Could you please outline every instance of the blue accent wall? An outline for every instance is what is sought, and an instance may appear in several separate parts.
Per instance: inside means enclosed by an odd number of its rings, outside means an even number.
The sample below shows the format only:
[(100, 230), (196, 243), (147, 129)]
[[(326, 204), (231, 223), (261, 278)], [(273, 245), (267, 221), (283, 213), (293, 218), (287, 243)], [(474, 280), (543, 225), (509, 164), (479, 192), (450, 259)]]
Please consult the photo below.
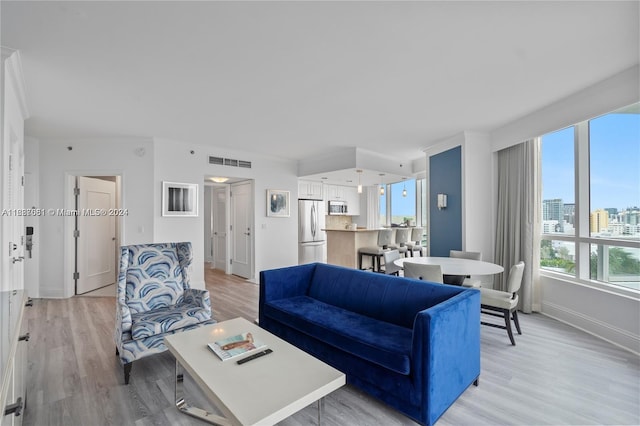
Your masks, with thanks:
[[(452, 149), (430, 157), (429, 161), (430, 227), (428, 238), (430, 246), (430, 256), (436, 256), (449, 257), (449, 250), (462, 250), (462, 215), (461, 146)], [(447, 195), (447, 207), (441, 210), (437, 209), (437, 193), (443, 193)]]

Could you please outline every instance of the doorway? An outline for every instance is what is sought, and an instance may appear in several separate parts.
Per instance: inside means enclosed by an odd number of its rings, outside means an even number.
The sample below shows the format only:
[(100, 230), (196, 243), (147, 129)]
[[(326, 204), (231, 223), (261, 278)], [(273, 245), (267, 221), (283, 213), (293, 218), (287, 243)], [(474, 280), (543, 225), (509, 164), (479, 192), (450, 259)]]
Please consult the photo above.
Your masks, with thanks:
[(102, 176), (90, 175), (68, 175), (68, 182), (66, 202), (66, 211), (71, 213), (65, 217), (65, 245), (66, 259), (65, 276), (67, 280), (66, 291), (67, 295), (98, 295), (115, 296), (119, 256), (120, 236), (125, 211), (121, 207), (121, 177), (117, 175)]
[(253, 180), (229, 178), (224, 184), (212, 184), (208, 181), (205, 187), (205, 259), (211, 268), (224, 270), (228, 274), (233, 274), (248, 279), (254, 278), (254, 209)]

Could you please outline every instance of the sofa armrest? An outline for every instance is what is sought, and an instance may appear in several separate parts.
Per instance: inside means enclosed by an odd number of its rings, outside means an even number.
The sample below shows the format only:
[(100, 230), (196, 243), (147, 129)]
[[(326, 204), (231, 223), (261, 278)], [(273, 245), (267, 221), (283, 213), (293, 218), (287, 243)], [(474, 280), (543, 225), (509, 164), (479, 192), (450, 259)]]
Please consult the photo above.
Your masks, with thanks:
[(260, 272), (260, 300), (265, 302), (298, 296), (306, 295), (315, 269), (315, 264), (307, 264), (298, 266), (275, 269)]
[(433, 424), (480, 374), (480, 292), (475, 289), (468, 289), (451, 298), (418, 313), (414, 321), (412, 356), (412, 373), (417, 387), (425, 400), (423, 417), (427, 424)]
[(211, 315), (212, 313), (211, 307), (210, 294), (208, 290), (204, 290), (190, 288), (185, 290), (184, 295), (184, 302), (190, 304), (199, 306), (203, 308)]

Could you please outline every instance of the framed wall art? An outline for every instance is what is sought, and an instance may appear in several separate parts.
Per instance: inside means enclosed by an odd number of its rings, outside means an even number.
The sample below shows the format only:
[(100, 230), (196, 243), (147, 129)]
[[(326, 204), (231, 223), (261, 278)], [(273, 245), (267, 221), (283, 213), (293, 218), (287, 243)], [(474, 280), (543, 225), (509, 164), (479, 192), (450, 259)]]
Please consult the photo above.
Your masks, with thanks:
[(290, 191), (267, 189), (267, 216), (272, 217), (290, 217)]
[(198, 184), (169, 182), (162, 181), (162, 216), (180, 216), (185, 217), (194, 216), (198, 216)]

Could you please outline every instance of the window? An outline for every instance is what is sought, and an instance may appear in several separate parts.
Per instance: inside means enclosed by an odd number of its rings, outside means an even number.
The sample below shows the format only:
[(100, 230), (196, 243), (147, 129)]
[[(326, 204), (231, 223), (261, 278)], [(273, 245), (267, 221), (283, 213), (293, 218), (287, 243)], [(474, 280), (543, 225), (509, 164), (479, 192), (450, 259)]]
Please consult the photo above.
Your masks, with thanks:
[(391, 203), (391, 225), (415, 225), (416, 221), (416, 183), (415, 179), (394, 183), (389, 185), (390, 189)]
[(640, 289), (640, 196), (640, 103), (630, 106), (559, 131), (542, 136), (542, 233), (540, 257), (541, 269), (572, 276), (581, 281), (597, 282), (636, 290)]
[(426, 223), (426, 190), (425, 179), (407, 179), (399, 182), (383, 185), (384, 190), (384, 194), (380, 196), (379, 204), (380, 224), (384, 226), (406, 225), (419, 226), (424, 226)]

